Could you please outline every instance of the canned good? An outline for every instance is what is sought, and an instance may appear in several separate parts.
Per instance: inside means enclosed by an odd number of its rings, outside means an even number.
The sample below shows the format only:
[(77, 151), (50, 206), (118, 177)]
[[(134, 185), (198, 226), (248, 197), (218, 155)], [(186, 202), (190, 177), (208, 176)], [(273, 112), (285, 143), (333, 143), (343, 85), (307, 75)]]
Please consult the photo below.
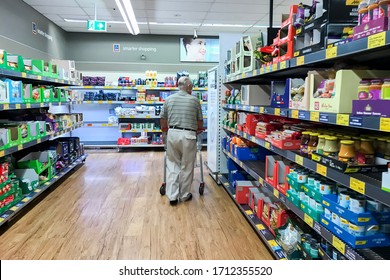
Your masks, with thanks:
[(315, 242), (312, 242), (310, 248), (309, 253), (310, 251), (310, 256), (313, 258), (318, 258), (318, 255), (319, 245), (315, 239)]
[(365, 226), (356, 225), (350, 222), (349, 223), (349, 227), (348, 229), (350, 234), (354, 235), (355, 236), (364, 236), (365, 234), (365, 230), (366, 230)]
[(323, 203), (316, 202), (316, 207), (315, 208), (317, 212), (324, 212), (324, 208), (322, 204)]
[(308, 178), (308, 174), (306, 173), (298, 173), (297, 175), (297, 179), (298, 183), (306, 183)]
[(343, 191), (342, 193), (341, 191), (338, 197), (338, 204), (343, 207), (346, 208), (348, 208), (350, 203), (350, 195), (353, 193), (348, 191)]
[(346, 231), (348, 231), (349, 227), (349, 221), (341, 217), (340, 218), (340, 227)]
[(314, 181), (314, 185), (315, 189), (319, 191), (320, 187), (321, 181), (320, 179), (315, 179)]
[(340, 218), (337, 214), (332, 212), (332, 221), (335, 225), (339, 226), (340, 224)]
[(322, 182), (319, 187), (319, 190), (321, 194), (331, 194), (332, 190), (332, 184), (329, 182)]
[(379, 231), (379, 225), (370, 225), (372, 226), (367, 226), (367, 228), (365, 234), (367, 236), (374, 235), (378, 233)]
[(358, 214), (360, 213), (364, 213), (365, 211), (366, 200), (365, 200), (364, 196), (350, 196), (349, 210), (353, 212)]
[(382, 204), (379, 202), (372, 200), (368, 199), (367, 201), (366, 199), (366, 210), (369, 212), (382, 212), (383, 210), (383, 204)]
[(308, 177), (307, 184), (310, 185), (314, 185), (315, 179), (314, 177)]
[(332, 220), (332, 212), (327, 208), (325, 208), (324, 211), (324, 215), (326, 219), (331, 220)]

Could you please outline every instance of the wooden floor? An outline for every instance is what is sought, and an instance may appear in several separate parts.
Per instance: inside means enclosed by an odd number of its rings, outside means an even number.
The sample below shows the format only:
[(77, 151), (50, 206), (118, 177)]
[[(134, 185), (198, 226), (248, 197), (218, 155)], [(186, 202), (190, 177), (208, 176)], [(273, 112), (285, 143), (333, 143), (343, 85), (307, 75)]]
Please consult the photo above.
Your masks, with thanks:
[(72, 175), (18, 220), (0, 236), (0, 259), (104, 259), (158, 259), (222, 260), (229, 259), (273, 259), (270, 254), (222, 187), (216, 185), (209, 176), (205, 175), (206, 187), (204, 196), (198, 195), (199, 177), (199, 168), (197, 168), (193, 185), (193, 200), (182, 203), (174, 207), (170, 206), (166, 197), (159, 194), (163, 171), (163, 153), (158, 151), (126, 153), (88, 151), (89, 155), (84, 166)]

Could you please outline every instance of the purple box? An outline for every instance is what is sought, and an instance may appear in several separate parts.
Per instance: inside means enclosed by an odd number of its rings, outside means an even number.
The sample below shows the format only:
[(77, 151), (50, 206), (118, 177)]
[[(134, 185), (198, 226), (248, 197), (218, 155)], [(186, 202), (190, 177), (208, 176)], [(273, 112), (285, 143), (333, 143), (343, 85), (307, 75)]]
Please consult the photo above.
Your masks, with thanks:
[(364, 24), (359, 25), (353, 28), (354, 31), (353, 40), (356, 40), (367, 37), (374, 34), (389, 30), (388, 29), (388, 18), (386, 17), (382, 17), (375, 20), (372, 20)]
[(362, 116), (373, 116), (386, 117), (390, 117), (390, 100), (353, 100), (352, 109), (352, 113), (353, 115)]

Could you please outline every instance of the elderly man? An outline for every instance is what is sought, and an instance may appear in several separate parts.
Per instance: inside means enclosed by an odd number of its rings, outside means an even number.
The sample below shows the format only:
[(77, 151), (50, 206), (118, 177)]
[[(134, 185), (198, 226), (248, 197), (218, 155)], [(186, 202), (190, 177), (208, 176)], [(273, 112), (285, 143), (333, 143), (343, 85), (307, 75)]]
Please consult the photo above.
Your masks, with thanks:
[(197, 134), (203, 130), (203, 119), (200, 102), (197, 98), (191, 95), (193, 86), (189, 77), (181, 77), (178, 82), (180, 91), (168, 97), (164, 104), (160, 115), (161, 129), (167, 133), (167, 179), (166, 194), (168, 197), (171, 205), (176, 205), (179, 201), (186, 201), (192, 199), (191, 187), (193, 179), (194, 167), (196, 152), (196, 142)]

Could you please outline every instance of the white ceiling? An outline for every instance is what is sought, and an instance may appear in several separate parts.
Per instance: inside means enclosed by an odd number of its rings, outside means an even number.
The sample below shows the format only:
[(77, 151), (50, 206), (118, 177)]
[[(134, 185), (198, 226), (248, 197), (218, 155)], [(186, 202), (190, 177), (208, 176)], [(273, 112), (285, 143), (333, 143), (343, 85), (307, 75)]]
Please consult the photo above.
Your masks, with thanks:
[[(221, 33), (259, 33), (259, 30), (265, 31), (269, 24), (269, 0), (131, 0), (140, 30), (140, 34), (188, 35), (193, 35), (195, 28), (199, 36), (215, 36)], [(89, 20), (95, 19), (95, 4), (98, 20), (112, 21), (123, 21), (114, 0), (22, 0), (66, 31), (71, 32), (86, 32), (86, 22), (67, 22), (63, 19)], [(298, 0), (274, 0), (274, 15), (273, 26), (281, 26), (281, 14), (289, 12), (290, 5), (298, 3)], [(108, 23), (107, 33), (128, 33), (124, 23)], [(308, 0), (304, 2), (312, 2)]]

